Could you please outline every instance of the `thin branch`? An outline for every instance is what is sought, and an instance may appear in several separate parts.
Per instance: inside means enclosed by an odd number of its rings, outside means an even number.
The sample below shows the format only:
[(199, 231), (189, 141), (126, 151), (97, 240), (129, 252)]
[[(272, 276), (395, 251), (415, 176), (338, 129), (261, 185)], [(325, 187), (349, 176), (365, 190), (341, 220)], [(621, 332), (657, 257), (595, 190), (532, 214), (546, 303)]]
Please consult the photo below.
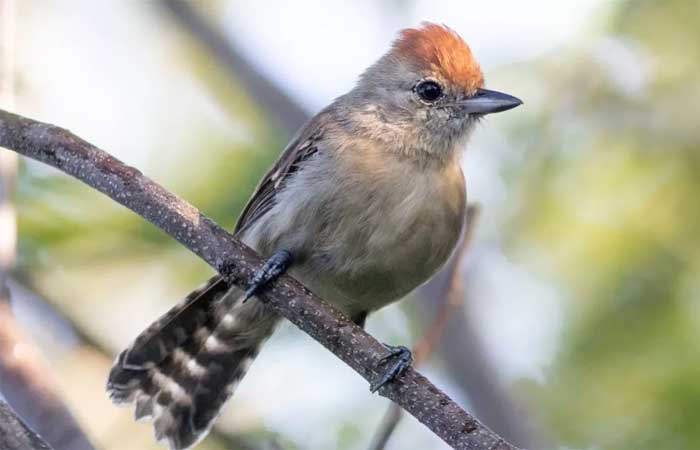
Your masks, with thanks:
[(229, 41), (225, 35), (197, 10), (196, 3), (180, 0), (161, 0), (159, 3), (197, 42), (201, 44), (226, 71), (232, 79), (238, 80), (246, 87), (247, 91), (252, 92), (255, 99), (266, 111), (270, 117), (275, 117), (289, 135), (294, 133), (309, 119), (309, 114), (283, 90), (279, 89), (277, 85), (261, 74), (233, 44)]
[(433, 322), (420, 342), (416, 345), (415, 352), (416, 362), (420, 364), (431, 354), (441, 339), (449, 320), (455, 309), (462, 305), (464, 296), (463, 280), (460, 275), (463, 260), (472, 241), (480, 211), (478, 205), (473, 204), (468, 206), (466, 213), (465, 226), (463, 237), (457, 249), (452, 256), (451, 264), (447, 266), (446, 274), (448, 281), (449, 289)]
[[(439, 343), (439, 353), (444, 356), (443, 360), (451, 377), (458, 385), (467, 387), (467, 395), (472, 406), (482, 420), (509, 440), (525, 448), (551, 448), (551, 443), (549, 443), (532, 414), (529, 414), (526, 406), (520, 403), (506, 390), (492, 361), (484, 351), (480, 336), (474, 323), (463, 311), (452, 316), (446, 327), (443, 338)], [(468, 293), (465, 298), (465, 304), (470, 302)]]
[(52, 450), (52, 448), (38, 435), (25, 424), (14, 412), (5, 401), (0, 398), (0, 448), (4, 450)]
[[(240, 242), (191, 205), (144, 176), (136, 169), (125, 165), (110, 155), (63, 129), (22, 117), (0, 110), (0, 144), (17, 152), (55, 167), (81, 180), (150, 221), (204, 260), (234, 285), (243, 287), (263, 261), (254, 251)], [(367, 380), (372, 382), (379, 377), (383, 368), (382, 359), (387, 352), (384, 346), (329, 305), (289, 276), (283, 276), (259, 296), (275, 311), (285, 317), (332, 352)], [(455, 449), (516, 449), (487, 428), (416, 371), (410, 368), (396, 380), (382, 387), (379, 393), (397, 403)]]
[(0, 302), (0, 391), (6, 400), (29, 425), (46, 439), (56, 450), (68, 450), (73, 449), (88, 450), (93, 448), (75, 420), (56, 393), (52, 381), (51, 373), (39, 356), (39, 352), (19, 327), (10, 308), (9, 301)]
[[(463, 389), (473, 409), (483, 422), (510, 441), (521, 447), (528, 448), (551, 448), (543, 437), (531, 414), (509, 394), (500, 381), (499, 376), (483, 347), (477, 327), (463, 310), (456, 314), (452, 314), (445, 326), (442, 338), (438, 343), (437, 352), (442, 355), (447, 371), (454, 382)], [(440, 314), (441, 306), (440, 299), (445, 298), (450, 290), (449, 275), (443, 272), (421, 288), (418, 293), (425, 300), (419, 303), (427, 317), (434, 317)], [(468, 293), (464, 292), (462, 301), (466, 304), (470, 301)], [(467, 277), (459, 281), (468, 283), (469, 276), (467, 271)]]
[[(440, 308), (433, 321), (422, 338), (413, 348), (414, 366), (418, 367), (429, 357), (435, 347), (439, 342), (447, 325), (449, 319), (456, 308), (461, 305), (464, 295), (463, 283), (460, 275), (461, 263), (472, 240), (480, 208), (476, 205), (469, 205), (466, 212), (464, 232), (460, 243), (453, 255), (446, 271), (450, 286), (450, 290), (442, 301)], [(402, 411), (396, 403), (391, 403), (377, 431), (370, 447), (371, 450), (383, 450), (402, 418)]]

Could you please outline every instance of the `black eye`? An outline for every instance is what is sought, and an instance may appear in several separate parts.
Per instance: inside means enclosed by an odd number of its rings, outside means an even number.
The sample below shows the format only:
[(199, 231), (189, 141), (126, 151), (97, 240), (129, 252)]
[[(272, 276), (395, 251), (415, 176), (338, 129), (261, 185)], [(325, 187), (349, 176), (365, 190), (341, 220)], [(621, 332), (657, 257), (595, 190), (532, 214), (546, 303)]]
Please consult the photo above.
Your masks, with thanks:
[(419, 82), (415, 87), (415, 91), (418, 96), (423, 100), (427, 102), (433, 102), (437, 100), (441, 97), (443, 93), (443, 89), (437, 82), (430, 80), (425, 80)]

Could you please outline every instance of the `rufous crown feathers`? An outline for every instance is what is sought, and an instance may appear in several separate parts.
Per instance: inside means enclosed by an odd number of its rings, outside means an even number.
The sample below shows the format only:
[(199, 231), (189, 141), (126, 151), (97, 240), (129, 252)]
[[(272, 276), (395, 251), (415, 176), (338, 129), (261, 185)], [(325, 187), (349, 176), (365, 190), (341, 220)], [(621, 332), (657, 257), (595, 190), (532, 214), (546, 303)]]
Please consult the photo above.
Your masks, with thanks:
[(398, 39), (394, 42), (392, 51), (406, 63), (427, 74), (440, 78), (445, 82), (461, 88), (468, 92), (473, 92), (484, 85), (483, 74), (468, 45), (455, 31), (446, 26), (426, 22), (419, 28), (410, 28), (402, 30)]

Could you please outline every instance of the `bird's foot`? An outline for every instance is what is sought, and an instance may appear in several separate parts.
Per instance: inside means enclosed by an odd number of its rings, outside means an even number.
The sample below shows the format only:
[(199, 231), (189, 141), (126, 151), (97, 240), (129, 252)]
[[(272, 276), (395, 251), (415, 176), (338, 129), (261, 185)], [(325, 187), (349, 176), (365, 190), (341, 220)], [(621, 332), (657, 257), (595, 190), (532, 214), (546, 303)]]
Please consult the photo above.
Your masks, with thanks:
[(380, 364), (384, 364), (388, 361), (393, 360), (381, 377), (378, 381), (370, 385), (370, 391), (374, 393), (383, 386), (392, 381), (402, 374), (413, 362), (412, 354), (410, 350), (404, 346), (393, 346), (384, 344), (388, 351), (387, 355), (381, 358)]
[(257, 293), (268, 284), (278, 278), (287, 271), (293, 262), (293, 258), (290, 252), (285, 250), (281, 250), (274, 253), (264, 264), (261, 268), (257, 270), (245, 291), (245, 295), (243, 301), (244, 303)]

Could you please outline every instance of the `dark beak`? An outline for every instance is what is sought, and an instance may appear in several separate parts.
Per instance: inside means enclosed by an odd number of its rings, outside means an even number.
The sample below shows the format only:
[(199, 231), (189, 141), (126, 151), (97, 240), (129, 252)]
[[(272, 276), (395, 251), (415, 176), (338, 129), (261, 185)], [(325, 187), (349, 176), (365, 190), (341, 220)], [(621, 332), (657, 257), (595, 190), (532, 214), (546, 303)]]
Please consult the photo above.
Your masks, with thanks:
[(500, 112), (512, 109), (522, 104), (521, 100), (513, 96), (501, 92), (484, 89), (477, 89), (476, 93), (472, 96), (460, 102), (459, 105), (462, 106), (464, 113), (473, 114), (487, 114)]

